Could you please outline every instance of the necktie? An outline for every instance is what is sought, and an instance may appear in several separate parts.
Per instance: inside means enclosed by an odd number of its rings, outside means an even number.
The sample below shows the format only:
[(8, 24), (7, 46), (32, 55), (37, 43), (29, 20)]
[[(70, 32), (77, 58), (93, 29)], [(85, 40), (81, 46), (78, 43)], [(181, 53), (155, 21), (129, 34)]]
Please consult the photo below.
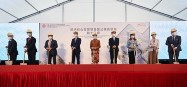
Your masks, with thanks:
[(113, 37), (114, 43), (115, 41), (115, 37)]
[(175, 38), (174, 36), (174, 40), (175, 42)]
[(175, 42), (175, 37), (173, 35), (173, 42)]

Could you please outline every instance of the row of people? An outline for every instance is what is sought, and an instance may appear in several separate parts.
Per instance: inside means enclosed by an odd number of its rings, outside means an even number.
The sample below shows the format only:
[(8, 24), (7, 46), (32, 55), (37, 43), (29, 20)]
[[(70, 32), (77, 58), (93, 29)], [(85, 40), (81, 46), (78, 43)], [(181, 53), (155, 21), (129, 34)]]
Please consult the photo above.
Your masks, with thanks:
[[(165, 44), (168, 46), (169, 63), (172, 64), (173, 64), (173, 58), (175, 62), (178, 62), (178, 59), (180, 51), (182, 51), (181, 46), (181, 36), (177, 35), (177, 31), (174, 27), (172, 30), (171, 28), (171, 36), (168, 37)], [(148, 64), (155, 64), (159, 62), (158, 59), (159, 42), (159, 41), (160, 40), (156, 39), (156, 32), (152, 32), (151, 34), (152, 38), (150, 41), (149, 48), (151, 48), (151, 50), (149, 52), (148, 60)]]
[[(172, 63), (173, 63), (173, 56), (177, 57), (176, 58), (176, 61), (178, 61), (179, 52), (181, 51), (181, 46), (180, 48), (181, 42), (181, 36), (176, 35), (177, 30), (175, 29), (171, 29), (171, 36), (167, 38), (166, 43), (167, 47), (168, 45), (169, 62)], [(24, 52), (28, 54), (29, 63), (31, 64), (35, 64), (36, 54), (37, 50), (35, 44), (36, 44), (36, 40), (32, 35), (32, 30), (28, 29), (27, 32), (28, 38), (26, 38), (26, 45), (24, 46), (25, 50)], [(51, 64), (51, 60), (53, 59), (53, 64), (56, 64), (57, 47), (58, 47), (57, 41), (53, 39), (53, 34), (48, 34), (48, 40), (46, 40), (44, 48), (47, 50), (48, 64)], [(156, 32), (152, 32), (151, 34), (152, 38), (150, 41), (149, 48), (148, 64), (153, 64), (158, 63), (158, 57), (159, 41), (160, 40), (156, 39)], [(117, 58), (119, 50), (119, 38), (116, 37), (116, 31), (112, 31), (111, 33), (112, 37), (110, 38), (108, 43), (109, 47), (110, 56), (111, 62), (109, 63), (113, 64), (117, 64)], [(129, 40), (127, 42), (128, 53), (129, 59), (129, 64), (135, 64), (135, 55), (137, 54), (136, 51), (138, 48), (138, 43), (136, 38), (135, 37), (135, 33), (131, 31)], [(74, 64), (75, 64), (75, 59), (77, 59), (77, 64), (80, 64), (80, 54), (81, 50), (80, 47), (81, 43), (81, 39), (82, 38), (78, 37), (78, 32), (74, 32), (74, 37), (71, 42), (72, 55), (72, 59), (71, 63)], [(97, 34), (95, 33), (91, 36), (93, 36), (93, 38), (90, 42), (91, 56), (93, 65), (94, 64), (98, 64), (99, 60), (99, 50), (101, 46), (100, 44), (100, 40), (97, 39)], [(12, 59), (13, 63), (14, 65), (18, 54), (17, 47), (17, 42), (13, 39), (13, 35), (12, 33), (8, 33), (7, 35), (9, 39), (8, 44), (8, 46), (6, 46), (7, 50), (7, 55), (9, 55), (11, 61)]]
[[(32, 30), (30, 29), (29, 28), (26, 32), (28, 36), (28, 38), (26, 38), (26, 45), (24, 47), (25, 51), (24, 49), (25, 54), (27, 51), (28, 56), (29, 64), (35, 64), (36, 54), (37, 50), (36, 47), (35, 43), (36, 45), (36, 37), (35, 39), (32, 35)], [(14, 39), (13, 37), (15, 36), (13, 34), (9, 32), (7, 35), (9, 39), (8, 44), (6, 47), (7, 49), (7, 54), (10, 58), (10, 59), (14, 65), (15, 63), (16, 65), (16, 61), (18, 53), (17, 47), (17, 43)]]

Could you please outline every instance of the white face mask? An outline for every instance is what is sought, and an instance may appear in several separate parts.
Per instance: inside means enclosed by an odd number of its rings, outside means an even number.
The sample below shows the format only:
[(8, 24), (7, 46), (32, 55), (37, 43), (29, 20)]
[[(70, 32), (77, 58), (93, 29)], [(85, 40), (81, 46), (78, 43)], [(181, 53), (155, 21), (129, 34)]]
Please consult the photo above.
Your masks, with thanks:
[(112, 34), (112, 37), (115, 37), (116, 35), (117, 34)]
[(9, 40), (12, 40), (14, 38), (12, 37), (8, 37)]
[(77, 38), (79, 36), (76, 34), (74, 34), (74, 37)]
[(97, 36), (93, 36), (94, 39), (97, 39)]
[(175, 36), (176, 36), (176, 32), (173, 32), (172, 35)]
[(131, 36), (131, 38), (135, 38), (135, 36)]
[(47, 37), (50, 39), (48, 40), (52, 40), (52, 36)]
[(32, 36), (31, 33), (27, 33), (27, 34), (30, 38)]
[(156, 38), (156, 35), (153, 35), (152, 38)]

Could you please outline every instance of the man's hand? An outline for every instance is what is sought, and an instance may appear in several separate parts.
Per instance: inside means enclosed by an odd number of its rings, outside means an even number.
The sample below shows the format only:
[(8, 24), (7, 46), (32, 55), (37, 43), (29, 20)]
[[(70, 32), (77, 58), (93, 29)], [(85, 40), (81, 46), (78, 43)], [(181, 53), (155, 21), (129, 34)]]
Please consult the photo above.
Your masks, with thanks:
[(178, 47), (174, 47), (174, 50), (178, 49), (176, 48)]
[(47, 51), (50, 51), (52, 49), (50, 48), (46, 48)]
[(53, 48), (49, 48), (49, 52), (51, 49)]
[(24, 48), (27, 48), (27, 46), (24, 46)]
[(115, 45), (111, 48), (116, 48), (116, 45)]
[(174, 46), (175, 45), (171, 44), (171, 47), (174, 48)]
[(72, 47), (72, 50), (75, 50), (75, 47)]
[(25, 54), (27, 51), (28, 50), (24, 50)]
[(27, 48), (24, 48), (24, 52), (26, 53), (27, 52)]

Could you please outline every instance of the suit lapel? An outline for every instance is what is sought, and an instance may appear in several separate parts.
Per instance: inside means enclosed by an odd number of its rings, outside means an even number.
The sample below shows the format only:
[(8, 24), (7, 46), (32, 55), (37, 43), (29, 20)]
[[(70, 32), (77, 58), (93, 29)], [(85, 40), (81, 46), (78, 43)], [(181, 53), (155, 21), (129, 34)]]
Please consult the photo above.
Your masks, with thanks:
[(78, 37), (76, 40), (74, 37), (74, 43), (76, 44)]
[(173, 37), (171, 35), (170, 40), (173, 44), (174, 42), (173, 41)]
[(10, 47), (11, 45), (12, 40), (8, 42), (8, 46)]
[(76, 42), (74, 37), (74, 39), (74, 43), (77, 44), (78, 39), (77, 37)]
[(51, 44), (50, 46), (52, 49), (53, 40), (51, 40)]

